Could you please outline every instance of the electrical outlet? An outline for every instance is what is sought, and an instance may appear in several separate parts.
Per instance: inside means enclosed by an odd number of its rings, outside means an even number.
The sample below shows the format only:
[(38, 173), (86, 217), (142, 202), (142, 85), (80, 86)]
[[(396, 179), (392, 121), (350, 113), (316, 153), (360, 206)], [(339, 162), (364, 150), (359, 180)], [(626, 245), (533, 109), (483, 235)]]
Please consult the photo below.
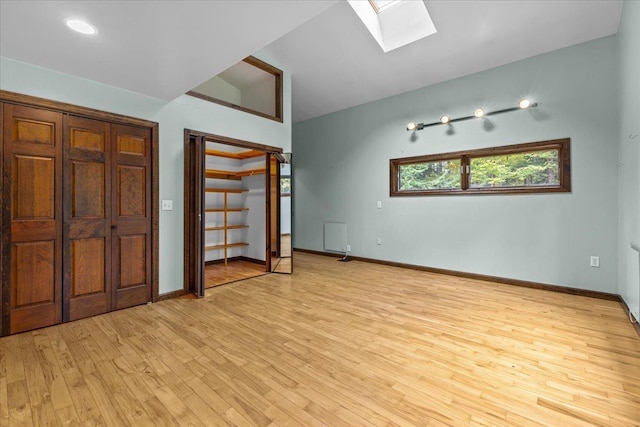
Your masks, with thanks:
[(171, 200), (162, 200), (161, 205), (161, 210), (165, 211), (169, 211), (173, 210), (173, 201)]
[(351, 250), (351, 249), (350, 245), (346, 245), (346, 252), (350, 252)]
[(377, 204), (376, 205), (378, 209), (381, 209), (382, 207), (382, 201), (377, 201)]
[(382, 239), (383, 238), (379, 237), (377, 239), (377, 245), (382, 245)]
[(590, 259), (590, 266), (593, 267), (599, 268), (600, 266), (600, 260), (599, 256), (591, 256)]

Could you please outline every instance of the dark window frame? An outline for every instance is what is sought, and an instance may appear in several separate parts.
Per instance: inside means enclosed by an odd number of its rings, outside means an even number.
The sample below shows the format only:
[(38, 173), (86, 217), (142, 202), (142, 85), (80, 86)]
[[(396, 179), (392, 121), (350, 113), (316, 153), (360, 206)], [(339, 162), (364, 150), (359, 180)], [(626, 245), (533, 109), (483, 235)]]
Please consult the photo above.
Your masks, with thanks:
[[(470, 150), (419, 156), (400, 158), (390, 160), (390, 197), (407, 196), (473, 195), (478, 194), (519, 194), (544, 193), (571, 192), (570, 138), (554, 140)], [(475, 158), (543, 151), (557, 150), (559, 166), (558, 171), (559, 185), (518, 186), (470, 188), (470, 160)], [(400, 166), (420, 163), (426, 163), (446, 160), (461, 160), (461, 188), (451, 189), (416, 190), (402, 190), (398, 189), (399, 181), (399, 172)]]
[(283, 71), (253, 56), (250, 56), (242, 60), (247, 63), (268, 73), (273, 75), (275, 78), (275, 115), (271, 115), (213, 97), (193, 91), (186, 92), (186, 95), (192, 96), (204, 100), (255, 115), (283, 123)]

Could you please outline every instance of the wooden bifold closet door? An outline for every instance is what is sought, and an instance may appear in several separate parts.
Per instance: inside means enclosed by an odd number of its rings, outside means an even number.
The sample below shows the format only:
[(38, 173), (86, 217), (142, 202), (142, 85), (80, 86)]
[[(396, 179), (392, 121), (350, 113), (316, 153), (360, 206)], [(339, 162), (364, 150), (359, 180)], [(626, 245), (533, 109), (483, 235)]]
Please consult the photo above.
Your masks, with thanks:
[(65, 142), (64, 165), (64, 245), (64, 321), (96, 315), (110, 311), (112, 306), (111, 283), (111, 159), (109, 131), (109, 124), (101, 121), (66, 116), (64, 123), (64, 138)]
[(112, 208), (112, 270), (115, 275), (112, 288), (112, 310), (119, 309), (141, 304), (152, 300), (152, 284), (151, 265), (152, 261), (151, 228), (151, 168), (150, 131), (146, 129), (122, 125), (111, 125), (112, 171), (113, 175), (111, 192)]
[(2, 334), (11, 334), (95, 315), (152, 301), (152, 168), (151, 129), (119, 124), (8, 103), (2, 106), (2, 240)]
[(2, 189), (3, 203), (2, 263), (3, 313), (3, 333), (15, 333), (59, 323), (62, 318), (62, 117), (60, 113), (6, 104), (3, 108), (3, 171)]
[(151, 300), (151, 237), (150, 214), (151, 196), (150, 181), (150, 132), (145, 129), (70, 116), (65, 118), (64, 253), (64, 270), (65, 320), (74, 320), (144, 303)]

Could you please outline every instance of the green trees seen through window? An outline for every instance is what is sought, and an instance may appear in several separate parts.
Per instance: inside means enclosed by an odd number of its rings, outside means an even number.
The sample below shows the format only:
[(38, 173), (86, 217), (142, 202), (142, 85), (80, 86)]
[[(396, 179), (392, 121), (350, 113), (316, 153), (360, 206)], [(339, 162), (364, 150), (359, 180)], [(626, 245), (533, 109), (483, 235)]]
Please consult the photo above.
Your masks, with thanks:
[(542, 151), (475, 158), (470, 158), (470, 187), (477, 187), (535, 186), (540, 185), (558, 185), (558, 171), (559, 167), (557, 150)]
[(461, 188), (461, 177), (460, 172), (461, 160), (446, 160), (426, 163), (420, 163), (405, 165), (401, 165), (399, 169), (399, 187), (401, 191), (439, 189), (452, 189)]
[(281, 177), (280, 182), (280, 194), (290, 194), (291, 192), (291, 178), (288, 176), (284, 177)]

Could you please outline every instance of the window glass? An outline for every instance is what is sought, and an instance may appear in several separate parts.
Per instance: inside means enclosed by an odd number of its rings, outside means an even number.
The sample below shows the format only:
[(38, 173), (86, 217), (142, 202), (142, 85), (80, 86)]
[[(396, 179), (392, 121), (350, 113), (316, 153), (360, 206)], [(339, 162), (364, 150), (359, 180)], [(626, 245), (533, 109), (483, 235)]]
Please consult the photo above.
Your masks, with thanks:
[(290, 176), (285, 176), (287, 177), (281, 177), (280, 182), (280, 190), (281, 194), (285, 195), (291, 193), (291, 180)]
[(541, 151), (472, 158), (470, 160), (470, 187), (475, 188), (524, 186), (559, 186), (559, 173), (558, 150)]
[(399, 166), (399, 191), (446, 189), (461, 189), (461, 183), (460, 168), (461, 164), (460, 159), (438, 161), (401, 165)]

